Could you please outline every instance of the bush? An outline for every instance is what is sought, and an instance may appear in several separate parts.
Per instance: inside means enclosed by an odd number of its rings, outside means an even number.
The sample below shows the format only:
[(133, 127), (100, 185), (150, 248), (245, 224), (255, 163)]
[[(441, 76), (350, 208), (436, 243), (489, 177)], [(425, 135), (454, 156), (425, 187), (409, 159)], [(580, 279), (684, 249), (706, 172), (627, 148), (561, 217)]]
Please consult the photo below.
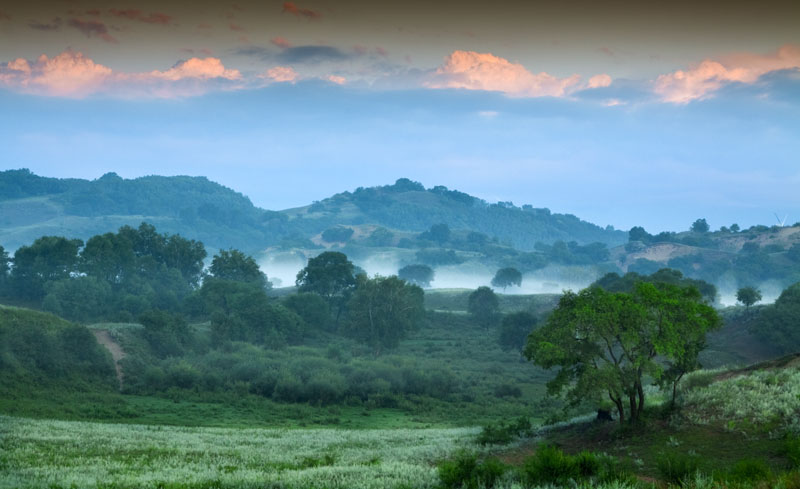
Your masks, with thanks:
[(499, 385), (495, 387), (494, 392), (495, 396), (500, 398), (505, 397), (511, 397), (518, 398), (522, 396), (522, 392), (519, 386), (507, 383)]
[(438, 466), (438, 470), (441, 487), (451, 489), (477, 489), (482, 487), (489, 488), (494, 487), (497, 482), (503, 475), (508, 468), (497, 459), (493, 457), (488, 458), (482, 462), (478, 461), (477, 455), (467, 452), (459, 452), (454, 459), (441, 462)]
[(495, 425), (489, 425), (485, 426), (477, 437), (476, 442), (482, 445), (493, 444), (507, 444), (515, 438), (530, 435), (532, 431), (530, 420), (524, 417), (520, 417), (515, 422), (508, 424), (503, 423), (502, 421)]
[(529, 457), (524, 463), (523, 468), (523, 474), (527, 483), (532, 486), (550, 484), (565, 484), (572, 480), (576, 480), (581, 476), (578, 465), (573, 457), (565, 454), (560, 450), (552, 446), (545, 445), (541, 445), (533, 456)]
[(732, 482), (749, 482), (762, 481), (770, 478), (771, 474), (770, 468), (763, 460), (753, 459), (744, 459), (737, 462), (730, 470), (728, 479)]
[(663, 479), (670, 483), (683, 486), (698, 470), (698, 461), (696, 457), (681, 453), (668, 453), (658, 459), (657, 464), (657, 468)]
[(790, 462), (794, 468), (800, 467), (800, 438), (793, 436), (787, 436), (783, 444), (783, 453)]

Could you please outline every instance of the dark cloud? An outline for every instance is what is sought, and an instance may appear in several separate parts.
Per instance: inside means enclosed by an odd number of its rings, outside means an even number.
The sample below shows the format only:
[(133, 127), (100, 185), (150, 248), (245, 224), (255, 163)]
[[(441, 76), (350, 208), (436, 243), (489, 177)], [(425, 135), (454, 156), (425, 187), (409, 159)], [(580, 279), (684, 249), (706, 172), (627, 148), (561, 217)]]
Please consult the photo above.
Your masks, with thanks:
[(61, 17), (55, 17), (50, 23), (46, 23), (35, 21), (29, 22), (28, 27), (35, 30), (44, 31), (55, 31), (60, 29), (63, 23)]
[(291, 14), (298, 17), (303, 17), (312, 20), (321, 18), (322, 16), (321, 12), (316, 11), (306, 8), (299, 7), (292, 2), (284, 2), (282, 12)]
[(332, 46), (316, 45), (295, 46), (283, 47), (279, 44), (273, 42), (276, 46), (280, 47), (280, 51), (262, 46), (244, 46), (237, 49), (233, 52), (238, 55), (258, 58), (267, 61), (273, 61), (288, 64), (301, 63), (314, 64), (332, 61), (342, 61), (350, 59), (354, 56)]
[(111, 43), (118, 43), (118, 40), (108, 33), (108, 29), (105, 24), (99, 21), (89, 20), (85, 21), (80, 19), (72, 18), (68, 23), (69, 27), (74, 27), (88, 37), (92, 38), (96, 37)]
[(166, 14), (158, 12), (153, 12), (146, 14), (138, 9), (120, 9), (113, 8), (108, 11), (109, 13), (114, 16), (140, 22), (152, 24), (164, 25), (168, 25), (172, 23), (172, 17)]
[(329, 61), (341, 61), (352, 57), (344, 52), (334, 47), (321, 45), (307, 45), (287, 48), (277, 55), (277, 59), (281, 62), (286, 63), (317, 63)]
[(0, 11), (0, 21), (5, 20), (12, 20), (12, 19), (11, 15), (3, 11)]

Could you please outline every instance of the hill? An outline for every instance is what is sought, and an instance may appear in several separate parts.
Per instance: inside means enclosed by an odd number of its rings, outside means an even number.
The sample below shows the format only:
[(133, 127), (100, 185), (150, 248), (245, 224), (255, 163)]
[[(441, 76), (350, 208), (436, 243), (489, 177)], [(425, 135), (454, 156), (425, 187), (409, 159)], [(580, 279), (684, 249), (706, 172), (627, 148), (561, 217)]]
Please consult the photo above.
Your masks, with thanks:
[(12, 250), (43, 235), (60, 235), (82, 238), (115, 230), (123, 225), (135, 226), (144, 220), (154, 224), (161, 232), (178, 233), (188, 238), (200, 240), (212, 248), (238, 247), (250, 252), (281, 243), (290, 248), (293, 240), (305, 245), (329, 228), (340, 225), (365, 226), (371, 231), (379, 227), (401, 232), (421, 232), (435, 224), (445, 223), (452, 228), (479, 232), (521, 249), (532, 249), (537, 242), (549, 243), (557, 240), (574, 241), (580, 243), (601, 242), (611, 245), (624, 243), (625, 233), (599, 227), (571, 215), (551, 213), (548, 209), (520, 208), (507, 203), (491, 204), (461, 192), (441, 187), (426, 189), (417, 183), (402, 179), (393, 185), (358, 189), (353, 192), (344, 192), (304, 207), (277, 212), (258, 208), (245, 196), (202, 177), (176, 176), (172, 177), (150, 176), (126, 180), (111, 172), (95, 180), (43, 178), (25, 169), (0, 172), (0, 244)]

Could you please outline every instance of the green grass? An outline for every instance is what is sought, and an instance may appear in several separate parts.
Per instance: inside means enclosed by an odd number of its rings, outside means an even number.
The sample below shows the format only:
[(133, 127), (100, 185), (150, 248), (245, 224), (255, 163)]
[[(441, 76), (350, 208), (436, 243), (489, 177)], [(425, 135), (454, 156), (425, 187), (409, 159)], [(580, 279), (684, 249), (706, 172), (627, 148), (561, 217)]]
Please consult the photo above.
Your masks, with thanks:
[(434, 463), (470, 441), (475, 435), (475, 429), (452, 429), (316, 430), (196, 428), (33, 420), (0, 416), (0, 488), (91, 488), (95, 487), (244, 488), (282, 487), (287, 489), (316, 487), (335, 488), (354, 488), (435, 487), (437, 480)]

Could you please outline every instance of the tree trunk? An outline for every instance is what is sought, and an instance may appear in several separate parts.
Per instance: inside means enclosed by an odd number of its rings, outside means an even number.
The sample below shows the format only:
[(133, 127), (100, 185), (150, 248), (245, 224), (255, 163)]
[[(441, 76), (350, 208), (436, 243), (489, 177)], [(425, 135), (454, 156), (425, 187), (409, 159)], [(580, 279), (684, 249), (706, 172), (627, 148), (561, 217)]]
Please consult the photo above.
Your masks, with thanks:
[(639, 399), (638, 413), (639, 415), (643, 414), (645, 403), (645, 394), (641, 382), (637, 382), (637, 391)]
[(620, 426), (622, 427), (624, 424), (625, 415), (624, 414), (624, 406), (621, 398), (616, 398), (609, 394), (609, 396), (613, 403), (615, 404), (618, 411)]
[(629, 420), (631, 424), (635, 423), (638, 419), (638, 411), (636, 403), (636, 394), (634, 393), (629, 394), (630, 413)]

